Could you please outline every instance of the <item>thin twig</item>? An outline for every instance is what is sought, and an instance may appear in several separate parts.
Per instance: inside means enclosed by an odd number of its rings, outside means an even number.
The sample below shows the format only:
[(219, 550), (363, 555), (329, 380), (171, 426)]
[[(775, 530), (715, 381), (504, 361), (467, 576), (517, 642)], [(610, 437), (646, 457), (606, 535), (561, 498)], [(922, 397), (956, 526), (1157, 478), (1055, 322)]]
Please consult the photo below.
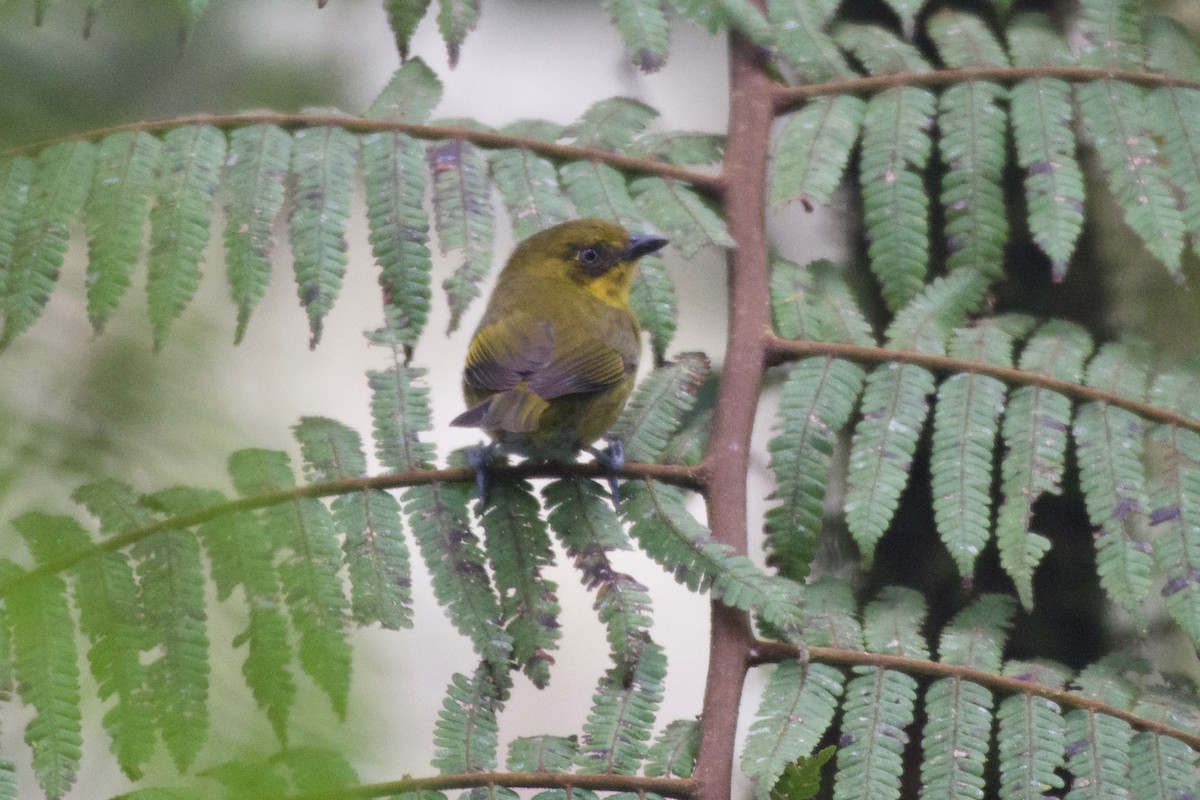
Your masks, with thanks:
[(1012, 385), (1038, 386), (1085, 402), (1098, 402), (1128, 410), (1146, 420), (1200, 433), (1200, 420), (1193, 418), (1111, 392), (1021, 369), (1000, 366), (978, 361), (887, 348), (805, 340), (790, 340), (770, 335), (767, 340), (767, 363), (771, 365), (812, 356), (830, 356), (857, 362), (882, 364), (887, 363), (900, 363), (916, 365), (938, 372), (961, 372), (990, 376)]
[(1101, 80), (1114, 80), (1151, 88), (1181, 88), (1200, 89), (1200, 81), (1181, 78), (1155, 72), (1133, 71), (1075, 66), (1044, 66), (1040, 67), (980, 67), (934, 70), (926, 72), (909, 72), (869, 76), (796, 86), (773, 85), (773, 98), (778, 112), (787, 111), (813, 97), (846, 94), (870, 94), (899, 86), (937, 87), (972, 81), (986, 81), (1009, 84), (1029, 79), (1057, 79), (1074, 83)]
[(540, 772), (480, 772), (452, 774), (417, 778), (405, 778), (393, 781), (326, 790), (320, 792), (289, 796), (286, 800), (352, 800), (397, 795), (409, 792), (466, 789), (481, 787), (502, 787), (536, 789), (581, 789), (595, 791), (651, 792), (662, 796), (688, 800), (697, 796), (699, 783), (692, 779), (606, 774), (589, 775)]
[[(374, 476), (304, 484), (293, 488), (263, 493), (236, 499), (188, 512), (167, 517), (150, 524), (133, 528), (95, 543), (93, 547), (47, 562), (1, 585), (0, 597), (5, 597), (30, 580), (63, 572), (101, 553), (121, 550), (158, 533), (170, 530), (184, 530), (235, 512), (257, 510), (305, 498), (319, 498), (373, 490), (385, 490), (437, 483), (474, 482), (476, 473), (468, 468), (447, 468), (443, 469), (420, 469)], [(494, 480), (509, 477), (518, 479), (574, 477), (591, 478), (607, 478), (611, 468), (591, 462), (583, 463), (526, 463), (492, 468)], [(695, 490), (700, 490), (703, 469), (693, 466), (628, 462), (617, 473), (623, 477), (652, 479)]]
[(761, 641), (756, 644), (752, 663), (759, 665), (797, 658), (837, 666), (865, 666), (891, 669), (913, 675), (921, 675), (933, 678), (955, 678), (977, 684), (1002, 694), (1029, 694), (1049, 699), (1067, 708), (1076, 708), (1124, 720), (1136, 728), (1183, 741), (1193, 748), (1200, 750), (1200, 735), (1151, 719), (1065, 689), (1059, 689), (1016, 678), (958, 665), (902, 656), (849, 650), (839, 648), (806, 646), (802, 649), (786, 643)]
[(335, 126), (357, 133), (398, 132), (423, 140), (457, 139), (491, 149), (523, 149), (565, 161), (593, 161), (607, 164), (622, 171), (657, 176), (686, 182), (706, 195), (717, 196), (722, 192), (723, 182), (719, 175), (699, 172), (655, 159), (633, 157), (598, 148), (571, 145), (453, 125), (406, 123), (392, 120), (372, 119), (336, 114), (297, 114), (266, 112), (249, 112), (234, 114), (198, 114), (165, 119), (133, 122), (36, 142), (0, 152), (0, 157), (33, 153), (62, 141), (97, 140), (120, 132), (137, 132), (158, 133), (184, 127), (206, 125), (226, 129), (262, 124), (274, 125), (287, 129)]

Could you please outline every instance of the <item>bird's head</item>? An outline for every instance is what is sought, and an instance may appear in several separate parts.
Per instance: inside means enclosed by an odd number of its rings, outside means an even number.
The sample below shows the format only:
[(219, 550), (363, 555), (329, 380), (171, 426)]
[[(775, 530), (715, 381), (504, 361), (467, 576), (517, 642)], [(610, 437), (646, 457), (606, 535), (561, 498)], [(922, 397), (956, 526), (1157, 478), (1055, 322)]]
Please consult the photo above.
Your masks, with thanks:
[(549, 280), (567, 281), (581, 286), (604, 302), (623, 307), (628, 305), (630, 287), (638, 259), (667, 245), (667, 239), (651, 235), (631, 234), (620, 225), (599, 219), (583, 219), (562, 223), (543, 230), (522, 241), (514, 251), (505, 268), (505, 273), (514, 272), (527, 276), (534, 275)]

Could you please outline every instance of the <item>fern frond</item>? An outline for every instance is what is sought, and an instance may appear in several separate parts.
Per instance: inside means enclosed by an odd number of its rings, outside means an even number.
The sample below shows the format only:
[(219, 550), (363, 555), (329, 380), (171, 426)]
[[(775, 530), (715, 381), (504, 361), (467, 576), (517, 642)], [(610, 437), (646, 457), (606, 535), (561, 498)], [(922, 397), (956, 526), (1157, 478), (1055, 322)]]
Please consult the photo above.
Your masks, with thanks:
[[(1162, 153), (1165, 158), (1167, 176), (1176, 187), (1195, 187), (1200, 181), (1200, 142), (1197, 132), (1200, 121), (1200, 90), (1180, 88), (1161, 88), (1150, 93), (1147, 98), (1147, 109), (1161, 134)], [(1182, 191), (1183, 221), (1194, 242), (1200, 235), (1200, 201), (1192, 192)]]
[(1144, 731), (1135, 734), (1131, 742), (1130, 763), (1130, 784), (1135, 798), (1183, 798), (1196, 787), (1195, 769), (1197, 753), (1184, 742), (1170, 737)]
[(626, 148), (626, 154), (635, 157), (655, 159), (682, 166), (713, 165), (718, 163), (722, 160), (726, 138), (721, 134), (681, 130), (660, 132), (645, 132), (632, 141)]
[[(399, 504), (391, 494), (379, 489), (353, 493), (340, 494), (329, 504), (336, 529), (343, 537), (342, 549), (348, 566), (351, 588), (351, 613), (354, 620), (363, 626), (377, 621), (382, 627), (393, 630), (412, 627), (412, 582), (408, 551), (403, 536)], [(306, 416), (294, 429), (304, 457), (306, 471), (311, 481), (335, 481), (365, 476), (367, 468), (366, 459), (358, 433), (334, 420)]]
[(700, 353), (683, 353), (675, 361), (657, 369), (639, 383), (619, 418), (610, 431), (610, 437), (622, 441), (628, 458), (650, 464), (657, 460), (686, 414), (695, 405), (697, 392), (708, 374), (709, 364), (707, 357)]
[(95, 331), (100, 332), (130, 284), (133, 271), (141, 256), (145, 222), (153, 192), (158, 160), (162, 150), (162, 142), (148, 133), (128, 131), (107, 136), (96, 148), (96, 161), (91, 190), (84, 205), (84, 219), (88, 240), (87, 294), (89, 319)]
[[(880, 26), (854, 23), (841, 23), (834, 29), (834, 38), (839, 46), (854, 56), (872, 75), (889, 74), (921, 73), (929, 71), (930, 65), (915, 46), (898, 38), (890, 31)], [(902, 2), (914, 2), (917, 0), (898, 0)]]
[[(0, 305), (4, 320), (0, 350), (39, 318), (50, 298), (67, 250), (70, 225), (83, 203), (92, 182), (96, 147), (87, 142), (77, 141), (52, 145), (39, 153), (35, 162), (20, 219), (13, 242), (11, 263), (7, 265)], [(21, 192), (13, 185), (14, 196), (20, 196)]]
[(630, 545), (603, 489), (593, 481), (574, 479), (560, 479), (549, 484), (543, 489), (548, 523), (579, 571), (585, 586), (596, 593), (594, 607), (605, 627), (614, 663), (631, 674), (649, 637), (651, 601), (647, 589), (630, 576), (616, 571), (606, 552), (611, 549), (628, 549)]
[[(88, 660), (102, 701), (115, 696), (115, 702), (103, 717), (104, 726), (110, 737), (112, 751), (125, 774), (132, 779), (140, 778), (142, 766), (153, 756), (156, 746), (153, 709), (145, 689), (146, 669), (141, 662), (141, 653), (148, 646), (134, 573), (125, 555), (120, 552), (101, 552), (80, 562), (76, 568), (75, 603), (79, 611), (79, 629), (89, 641)], [(48, 563), (67, 554), (89, 551), (93, 545), (86, 531), (73, 518), (33, 512), (14, 520), (12, 525), (25, 538), (38, 563)]]
[(564, 134), (577, 146), (592, 147), (621, 152), (645, 129), (649, 122), (659, 115), (656, 110), (640, 101), (625, 97), (614, 97), (594, 102), (578, 120), (568, 126)]
[[(500, 190), (512, 223), (514, 237), (518, 242), (543, 229), (568, 219), (571, 215), (558, 182), (558, 173), (551, 162), (528, 150), (511, 149), (492, 152), (489, 158), (492, 176)], [(513, 125), (503, 130), (513, 134)]]
[(497, 765), (498, 737), (497, 714), (502, 708), (508, 692), (507, 673), (494, 673), (485, 665), (478, 667), (470, 678), (455, 672), (448, 687), (434, 730), (435, 755), (432, 763), (441, 773), (463, 773), (489, 770)]
[(433, 110), (441, 100), (443, 91), (441, 81), (433, 70), (429, 68), (421, 58), (417, 57), (403, 63), (395, 72), (364, 114), (368, 118), (417, 123), (426, 122)]
[(205, 522), (196, 533), (208, 556), (219, 599), (227, 599), (238, 585), (243, 588), (248, 614), (246, 627), (233, 638), (234, 647), (246, 644), (246, 653), (241, 672), (258, 706), (265, 712), (280, 743), (287, 745), (287, 721), (295, 699), (296, 689), (292, 668), (293, 652), (290, 646), (287, 621), (280, 607), (280, 585), (273, 561), (277, 548), (258, 517), (250, 512), (236, 512)]
[(647, 760), (644, 769), (646, 775), (688, 778), (692, 776), (700, 743), (701, 729), (698, 719), (681, 720), (669, 722), (647, 752)]
[[(338, 572), (341, 561), (333, 518), (327, 507), (317, 499), (304, 497), (266, 508), (262, 517), (268, 536), (285, 549), (283, 559), (278, 568), (285, 601), (300, 639), (299, 654), (301, 666), (327, 695), (337, 716), (344, 716), (348, 691), (351, 654), (345, 631), (346, 602)], [(287, 453), (247, 448), (234, 453), (229, 460), (229, 469), (235, 488), (243, 495), (294, 488), (295, 482)]]
[(1013, 599), (1008, 595), (984, 594), (957, 614), (940, 635), (938, 649), (940, 661), (969, 667), (978, 671), (995, 672), (1000, 671), (1002, 654), (1007, 630), (1011, 627), (1015, 606)]
[(439, 0), (439, 12), (437, 16), (438, 28), (447, 47), (449, 66), (453, 69), (457, 64), (462, 44), (467, 36), (477, 26), (481, 10), (481, 0)]
[(661, 0), (604, 0), (603, 5), (618, 29), (631, 62), (645, 73), (656, 72), (666, 63), (670, 42), (670, 31)]
[(560, 170), (562, 184), (580, 216), (614, 220), (629, 228), (638, 228), (641, 223), (640, 212), (631, 197), (624, 175), (608, 165), (593, 161), (577, 162), (566, 163)]
[(1167, 16), (1159, 14), (1151, 14), (1145, 23), (1146, 62), (1148, 67), (1153, 70), (1192, 79), (1200, 78), (1200, 46), (1191, 34), (1180, 22)]
[(867, 375), (857, 364), (839, 359), (813, 357), (794, 364), (780, 394), (775, 436), (769, 442), (770, 466), (776, 477), (777, 487), (768, 498), (782, 503), (767, 510), (764, 520), (768, 564), (777, 567), (785, 577), (800, 581), (806, 577), (823, 526), (826, 489), (830, 479), (833, 451), (862, 390)]
[(405, 514), (430, 574), (434, 595), (455, 627), (472, 641), (476, 651), (493, 674), (500, 675), (507, 671), (513, 648), (512, 639), (502, 626), (500, 601), (492, 587), (478, 538), (471, 528), (468, 509), (473, 489), (464, 484), (431, 483), (407, 488), (402, 494)]
[(775, 40), (779, 53), (787, 65), (794, 81), (799, 84), (818, 83), (834, 79), (853, 77), (854, 73), (838, 50), (832, 38), (825, 30), (827, 15), (815, 4), (790, 2), (786, 0), (768, 0), (767, 9), (769, 19), (776, 33)]
[(626, 483), (627, 496), (621, 503), (621, 514), (631, 526), (630, 533), (648, 555), (673, 574), (676, 580), (694, 591), (707, 589), (717, 599), (729, 606), (743, 610), (755, 610), (767, 622), (785, 631), (794, 627), (798, 621), (800, 599), (797, 584), (762, 573), (747, 557), (735, 553), (727, 546), (722, 544), (686, 510), (682, 493), (674, 487), (647, 481)]
[[(1001, 104), (1008, 94), (1002, 86), (985, 81), (967, 81), (953, 84), (940, 94), (938, 104), (939, 150), (948, 171), (942, 181), (941, 201), (946, 217), (947, 269), (970, 268), (995, 278), (1003, 274), (1003, 259), (1008, 230), (1002, 175), (1006, 162), (1005, 144), (1006, 116)], [(1008, 66), (1008, 60), (999, 44), (978, 17), (943, 9), (929, 20), (928, 30), (943, 61), (952, 68)]]
[[(907, 730), (913, 721), (918, 685), (913, 677), (898, 671), (857, 666), (847, 687), (833, 793), (834, 800), (896, 800), (900, 795), (900, 782), (903, 771), (903, 752), (908, 740)], [(889, 585), (864, 610), (864, 630), (868, 651), (927, 658), (928, 653), (921, 630), (927, 611), (923, 597), (914, 590)]]
[(872, 97), (867, 104), (864, 117), (860, 179), (869, 244), (870, 267), (879, 281), (889, 308), (897, 310), (923, 288), (929, 252), (928, 231), (928, 197), (923, 177), (932, 146), (929, 128), (933, 120), (935, 97), (929, 90), (912, 87), (888, 89)]
[(384, 8), (387, 14), (389, 26), (392, 30), (398, 52), (402, 62), (408, 59), (409, 45), (418, 25), (425, 16), (431, 0), (384, 0)]
[(545, 735), (518, 737), (510, 743), (506, 766), (509, 771), (561, 773), (570, 771), (575, 762), (579, 746), (576, 736), (569, 737)]
[[(930, 467), (934, 514), (939, 536), (954, 560), (964, 581), (969, 581), (974, 571), (974, 565), (990, 534), (992, 506), (992, 485), (994, 452), (1007, 389), (999, 379), (972, 373), (962, 373), (948, 377), (939, 388), (934, 413)], [(979, 324), (974, 327), (955, 330), (950, 346), (950, 356), (1007, 367), (1012, 365), (1013, 338), (997, 324)]]
[(225, 173), (226, 221), (225, 237), (227, 277), (233, 301), (239, 307), (235, 343), (242, 340), (252, 311), (265, 293), (271, 271), (271, 255), (275, 244), (271, 226), (283, 203), (292, 149), (292, 137), (278, 126), (256, 125), (230, 131)]
[[(1014, 582), (1022, 605), (1027, 609), (1032, 607), (1032, 575), (1050, 545), (1049, 539), (1031, 529), (1034, 502), (1044, 494), (1059, 494), (1066, 460), (1067, 433), (1071, 418), (1071, 403), (1067, 397), (1031, 384), (1011, 391), (1000, 431), (1007, 450), (1000, 467), (1002, 501), (997, 513), (996, 535), (1001, 565)], [(1082, 374), (1084, 361), (1091, 349), (1091, 339), (1082, 328), (1063, 321), (1052, 321), (1043, 326), (1026, 346), (1019, 360), (1019, 368), (1070, 381), (1078, 381)]]
[(72, 499), (86, 507), (89, 512), (98, 519), (102, 533), (111, 535), (148, 524), (155, 518), (142, 504), (140, 495), (131, 487), (114, 479), (106, 479), (79, 486), (72, 494)]
[[(1090, 521), (1096, 528), (1097, 569), (1101, 584), (1112, 600), (1141, 620), (1140, 604), (1150, 591), (1153, 562), (1149, 546), (1139, 540), (1137, 532), (1144, 520), (1148, 503), (1145, 471), (1141, 460), (1143, 440), (1141, 422), (1133, 412), (1100, 402), (1089, 402), (1078, 410), (1072, 430), (1078, 454), (1081, 487)], [(1087, 367), (1086, 385), (1138, 400), (1144, 396), (1149, 348), (1132, 344), (1108, 344), (1101, 348)]]
[(804, 620), (805, 642), (809, 645), (835, 647), (853, 650), (863, 650), (863, 632), (857, 616), (857, 607), (850, 586), (846, 581), (835, 578), (822, 578), (807, 584), (805, 591)]
[(4, 758), (0, 758), (0, 797), (4, 800), (17, 800), (18, 796), (18, 782), (16, 772), (16, 764), (11, 760)]
[(495, 480), (490, 488), (489, 501), (481, 516), (488, 559), (491, 563), (505, 628), (512, 640), (514, 658), (537, 687), (542, 688), (549, 683), (549, 670), (560, 635), (558, 617), (560, 608), (556, 595), (557, 586), (541, 572), (554, 563), (546, 522), (540, 517), (540, 506), (528, 481)]
[[(1149, 476), (1150, 525), (1160, 529), (1154, 541), (1154, 556), (1159, 569), (1165, 575), (1166, 583), (1162, 591), (1167, 612), (1195, 643), (1200, 647), (1200, 519), (1196, 516), (1200, 505), (1200, 435), (1166, 425), (1155, 425), (1147, 432), (1148, 452), (1152, 466)], [(1196, 374), (1188, 372), (1175, 371), (1160, 374), (1151, 388), (1151, 398), (1156, 406), (1184, 412), (1196, 397)]]
[(443, 283), (450, 304), (451, 316), (448, 331), (455, 331), (468, 305), (480, 294), (479, 285), (490, 269), (492, 258), (493, 230), (486, 157), (481, 149), (466, 141), (452, 140), (444, 143), (431, 143), (427, 150), (427, 158), (433, 179), (434, 221), (442, 254), (447, 255), (454, 250), (462, 250), (462, 262)]
[(873, 330), (846, 281), (844, 269), (824, 259), (802, 266), (777, 256), (771, 264), (771, 299), (775, 326), (780, 336), (791, 339), (809, 339), (873, 346), (877, 344)]
[(209, 238), (211, 206), (218, 187), (226, 150), (225, 135), (210, 125), (176, 128), (164, 136), (156, 184), (156, 204), (150, 213), (150, 249), (147, 285), (149, 317), (156, 349), (161, 349), (170, 326), (186, 307), (197, 289), (200, 279), (200, 261)]
[(798, 112), (786, 118), (773, 153), (774, 168), (771, 174), (770, 199), (776, 204), (799, 200), (804, 206), (828, 204), (834, 191), (840, 184), (852, 149), (859, 136), (866, 107), (864, 101), (852, 95), (837, 95), (813, 99)]
[(1130, 797), (1131, 784), (1129, 777), (1131, 744), (1134, 733), (1128, 722), (1089, 710), (1075, 709), (1066, 713), (1067, 769), (1072, 776), (1071, 788), (1065, 796), (1069, 800), (1123, 798)]
[(1165, 265), (1174, 278), (1181, 280), (1181, 257), (1183, 246), (1184, 222), (1168, 184), (1166, 171), (1161, 162), (1157, 145), (1145, 125), (1148, 112), (1144, 90), (1130, 84), (1105, 79), (1077, 86), (1076, 95), (1084, 128), (1095, 146), (1100, 162), (1108, 176), (1110, 188), (1119, 205), (1124, 209), (1126, 222), (1142, 239), (1148, 251)]
[[(1077, 160), (1070, 84), (1064, 81), (1050, 78), (1035, 78), (1017, 83), (1010, 91), (1010, 112), (1018, 162), (1025, 171), (1024, 181), (1028, 224), (1034, 242), (1050, 258), (1054, 281), (1064, 280), (1083, 225), (1084, 195), (1083, 175)], [(1059, 66), (1072, 63), (1066, 43), (1053, 30), (1048, 19), (1039, 14), (1022, 14), (1014, 20), (1008, 31), (1013, 60), (1020, 67)]]
[(722, 248), (731, 248), (736, 244), (729, 234), (722, 218), (695, 193), (680, 183), (656, 177), (645, 177), (631, 181), (630, 188), (642, 216), (668, 237), (686, 258), (692, 258), (703, 244)]
[(291, 240), (299, 301), (308, 314), (310, 330), (310, 348), (320, 342), (324, 319), (331, 309), (340, 291), (347, 261), (345, 236), (353, 190), (359, 142), (354, 135), (336, 125), (297, 130), (293, 135), (291, 169), (295, 176), (291, 220)]
[(10, 269), (6, 266), (13, 263), (15, 241), (28, 196), (34, 170), (34, 161), (30, 158), (22, 156), (0, 159), (0, 265), (6, 265), (5, 269), (0, 270), (0, 298), (6, 297)]
[(651, 255), (639, 259), (631, 290), (630, 305), (641, 327), (650, 334), (655, 366), (665, 364), (665, 354), (673, 339), (677, 328), (678, 300), (674, 284), (667, 272), (662, 257)]
[(755, 797), (765, 800), (771, 796), (771, 790), (787, 765), (797, 759), (811, 754), (831, 723), (844, 687), (845, 679), (841, 671), (828, 665), (789, 660), (780, 663), (772, 673), (764, 690), (755, 721), (751, 725), (741, 760), (742, 769), (755, 785)]
[(666, 657), (661, 647), (648, 641), (631, 677), (619, 667), (612, 667), (601, 677), (594, 695), (592, 708), (584, 725), (584, 734), (576, 762), (580, 772), (586, 774), (618, 773), (631, 774), (637, 770), (646, 754), (652, 728), (663, 694), (663, 682), (666, 672)]
[[(25, 740), (31, 748), (34, 774), (47, 796), (53, 800), (64, 796), (75, 780), (81, 757), (81, 704), (74, 624), (67, 602), (65, 581), (52, 575), (32, 580), (5, 598), (13, 645), (15, 673), (21, 698), (35, 710), (25, 729)], [(9, 562), (0, 565), (5, 573), (16, 576), (21, 571)]]
[(426, 374), (426, 369), (394, 365), (391, 369), (368, 372), (368, 383), (371, 390), (371, 408), (376, 455), (380, 463), (387, 469), (398, 472), (431, 467), (435, 454), (433, 442), (421, 441), (420, 435), (432, 429), (427, 387), (420, 382)]
[[(206, 627), (203, 567), (198, 540), (188, 530), (168, 530), (137, 542), (130, 552), (136, 560), (143, 614), (148, 638), (147, 645), (162, 653), (147, 667), (147, 684), (158, 727), (177, 768), (182, 772), (192, 764), (208, 735), (209, 643)], [(148, 507), (170, 513), (193, 507), (191, 491), (180, 487), (148, 496), (143, 501)]]
[(1081, 0), (1078, 20), (1083, 46), (1081, 60), (1085, 65), (1115, 70), (1140, 70), (1144, 64), (1144, 51), (1142, 39), (1143, 19), (1143, 5), (1135, 0)]
[[(1029, 693), (1008, 696), (1000, 702), (997, 713), (996, 752), (999, 763), (1000, 782), (999, 793), (1002, 800), (1042, 800), (1050, 790), (1062, 789), (1064, 781), (1059, 772), (1063, 768), (1066, 732), (1061, 706), (1050, 699)], [(1004, 667), (1004, 674), (1054, 689), (1061, 689), (1066, 681), (1065, 673), (1058, 666), (1041, 663), (1009, 662)]]
[(372, 253), (380, 269), (379, 280), (383, 295), (386, 327), (400, 344), (410, 348), (415, 346), (427, 320), (430, 308), (432, 263), (428, 243), (429, 220), (423, 205), (425, 192), (424, 144), (401, 133), (378, 132), (362, 138), (362, 158)]

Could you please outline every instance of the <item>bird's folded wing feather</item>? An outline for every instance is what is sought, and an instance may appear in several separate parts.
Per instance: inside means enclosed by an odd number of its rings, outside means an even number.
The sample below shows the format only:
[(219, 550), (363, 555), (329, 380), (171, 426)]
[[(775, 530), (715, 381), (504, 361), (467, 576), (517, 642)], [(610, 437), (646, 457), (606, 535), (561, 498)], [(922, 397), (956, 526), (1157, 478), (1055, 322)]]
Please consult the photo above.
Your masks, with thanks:
[(510, 390), (523, 380), (530, 390), (546, 400), (581, 392), (594, 391), (612, 386), (623, 380), (626, 374), (626, 360), (618, 349), (597, 338), (583, 337), (564, 346), (550, 321), (536, 319), (529, 315), (508, 315), (478, 330), (470, 345), (464, 377), (468, 386), (500, 392)]

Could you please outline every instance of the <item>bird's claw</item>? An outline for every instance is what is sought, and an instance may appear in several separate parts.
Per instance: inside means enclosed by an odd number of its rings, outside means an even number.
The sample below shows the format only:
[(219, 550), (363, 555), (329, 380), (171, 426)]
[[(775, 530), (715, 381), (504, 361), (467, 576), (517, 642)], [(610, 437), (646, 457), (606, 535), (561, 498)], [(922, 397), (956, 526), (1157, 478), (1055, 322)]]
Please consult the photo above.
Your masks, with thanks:
[(467, 449), (465, 453), (468, 464), (475, 472), (477, 496), (481, 506), (487, 506), (487, 501), (489, 478), (488, 472), (495, 459), (496, 446), (494, 442), (486, 445), (480, 445)]
[(592, 447), (587, 448), (588, 452), (592, 454), (596, 461), (606, 467), (608, 483), (614, 506), (620, 505), (620, 495), (618, 481), (618, 472), (625, 463), (625, 456), (623, 444), (620, 439), (608, 439), (608, 445), (603, 451)]

